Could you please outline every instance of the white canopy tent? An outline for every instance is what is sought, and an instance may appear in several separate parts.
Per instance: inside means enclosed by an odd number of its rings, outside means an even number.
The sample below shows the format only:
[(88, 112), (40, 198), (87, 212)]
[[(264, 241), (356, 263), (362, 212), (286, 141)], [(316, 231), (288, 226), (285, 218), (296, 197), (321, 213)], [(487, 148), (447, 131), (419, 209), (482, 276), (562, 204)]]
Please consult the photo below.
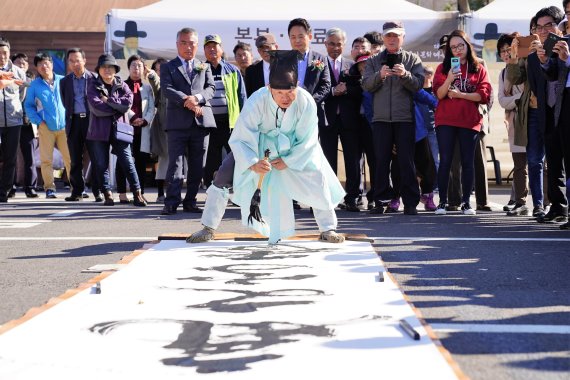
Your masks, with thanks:
[[(137, 32), (145, 32), (145, 37), (139, 37), (139, 50), (152, 57), (162, 56), (168, 58), (176, 56), (175, 37), (177, 31), (183, 27), (191, 27), (197, 30), (201, 39), (208, 34), (220, 34), (226, 52), (231, 54), (234, 45), (239, 41), (254, 44), (254, 40), (260, 33), (271, 32), (276, 36), (280, 48), (289, 49), (290, 45), (287, 35), (287, 25), (291, 19), (302, 17), (309, 21), (313, 29), (313, 49), (324, 53), (324, 36), (327, 30), (333, 27), (339, 27), (347, 31), (347, 46), (344, 53), (349, 55), (351, 40), (371, 30), (381, 30), (383, 23), (388, 20), (400, 20), (404, 22), (406, 30), (406, 48), (419, 53), (426, 60), (438, 60), (437, 43), (441, 35), (457, 28), (457, 12), (437, 12), (429, 10), (403, 0), (364, 0), (353, 6), (339, 0), (322, 1), (290, 0), (286, 2), (269, 2), (265, 0), (250, 0), (240, 3), (230, 0), (218, 0), (208, 8), (203, 8), (201, 2), (185, 0), (164, 0), (136, 10), (114, 9), (109, 13), (107, 29), (106, 50), (110, 52), (123, 47), (125, 25), (126, 21), (136, 21)], [(200, 47), (199, 54), (204, 53)]]
[(469, 35), (474, 46), (479, 50), (483, 49), (482, 57), (489, 63), (497, 62), (496, 51), (496, 42), (499, 36), (504, 33), (511, 33), (516, 31), (523, 35), (529, 35), (529, 24), (531, 19), (540, 9), (551, 6), (562, 7), (562, 0), (494, 0), (492, 3), (467, 16), (465, 21), (465, 31)]

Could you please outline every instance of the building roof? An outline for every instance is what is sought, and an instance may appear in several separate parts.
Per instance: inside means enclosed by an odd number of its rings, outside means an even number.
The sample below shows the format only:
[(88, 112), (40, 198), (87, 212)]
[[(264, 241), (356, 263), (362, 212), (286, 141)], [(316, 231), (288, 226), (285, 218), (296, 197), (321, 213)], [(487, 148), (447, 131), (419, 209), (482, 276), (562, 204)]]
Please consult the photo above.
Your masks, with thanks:
[(105, 32), (105, 16), (112, 8), (129, 9), (136, 9), (156, 2), (159, 0), (43, 0), (39, 2), (35, 0), (2, 0), (2, 21), (0, 25), (0, 31), (25, 31), (74, 32)]

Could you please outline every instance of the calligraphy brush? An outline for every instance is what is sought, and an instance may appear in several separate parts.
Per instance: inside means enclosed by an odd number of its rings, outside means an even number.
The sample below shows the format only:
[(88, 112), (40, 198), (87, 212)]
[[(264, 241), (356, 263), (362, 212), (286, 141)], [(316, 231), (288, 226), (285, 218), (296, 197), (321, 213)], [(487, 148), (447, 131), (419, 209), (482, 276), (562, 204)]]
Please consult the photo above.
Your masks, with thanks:
[[(257, 187), (251, 200), (250, 207), (250, 213), (248, 217), (248, 224), (253, 224), (254, 219), (261, 223), (265, 223), (263, 219), (260, 211), (261, 195), (261, 188), (265, 173), (260, 175)], [(269, 161), (270, 150), (266, 149), (264, 152), (264, 160)]]

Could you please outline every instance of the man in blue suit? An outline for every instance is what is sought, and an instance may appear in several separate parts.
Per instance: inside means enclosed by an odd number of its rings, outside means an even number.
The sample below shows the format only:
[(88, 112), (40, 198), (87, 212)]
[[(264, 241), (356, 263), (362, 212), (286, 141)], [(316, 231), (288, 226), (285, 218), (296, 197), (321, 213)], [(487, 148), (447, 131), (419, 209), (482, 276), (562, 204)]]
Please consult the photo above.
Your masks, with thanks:
[[(203, 211), (196, 204), (196, 196), (203, 173), (203, 160), (208, 144), (208, 129), (217, 127), (208, 101), (214, 96), (215, 86), (210, 66), (195, 58), (198, 47), (198, 33), (192, 28), (183, 28), (177, 34), (177, 47), (178, 57), (161, 66), (161, 86), (168, 100), (166, 129), (169, 149), (169, 165), (167, 170), (166, 179), (168, 186), (162, 214), (167, 215), (175, 214), (178, 204), (183, 203), (183, 211), (199, 213)], [(181, 191), (183, 180), (182, 161), (186, 150), (187, 152), (188, 172), (186, 196), (182, 202), (181, 195)]]

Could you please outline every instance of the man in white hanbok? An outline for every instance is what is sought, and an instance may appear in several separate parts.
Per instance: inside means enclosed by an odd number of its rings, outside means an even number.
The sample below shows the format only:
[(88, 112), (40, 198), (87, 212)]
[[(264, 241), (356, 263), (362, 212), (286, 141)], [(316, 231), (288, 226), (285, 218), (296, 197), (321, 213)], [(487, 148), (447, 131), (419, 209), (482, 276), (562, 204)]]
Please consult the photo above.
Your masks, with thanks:
[[(233, 186), (232, 201), (241, 207), (242, 221), (246, 226), (252, 197), (256, 189), (260, 175), (265, 174), (261, 189), (261, 212), (264, 223), (253, 222), (250, 226), (263, 235), (268, 236), (271, 244), (295, 234), (295, 222), (292, 201), (294, 199), (313, 208), (315, 218), (319, 227), (321, 240), (337, 243), (344, 241), (344, 237), (336, 233), (337, 220), (334, 208), (343, 199), (345, 192), (325, 157), (318, 142), (318, 123), (316, 103), (307, 91), (298, 87), (297, 67), (298, 51), (276, 51), (272, 56), (269, 85), (255, 92), (246, 102), (229, 141), (233, 154), (225, 159), (207, 193), (208, 197), (201, 221), (205, 228), (188, 237), (188, 242), (202, 242), (211, 240), (222, 219), (230, 192)], [(270, 149), (269, 162), (263, 159), (265, 149)]]

